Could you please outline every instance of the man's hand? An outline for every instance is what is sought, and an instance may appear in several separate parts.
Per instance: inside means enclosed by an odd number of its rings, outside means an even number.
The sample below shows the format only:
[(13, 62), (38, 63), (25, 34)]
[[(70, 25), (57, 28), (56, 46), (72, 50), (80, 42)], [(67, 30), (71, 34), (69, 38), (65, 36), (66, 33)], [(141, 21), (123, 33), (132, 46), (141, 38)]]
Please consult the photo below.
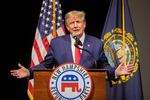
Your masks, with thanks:
[(15, 70), (11, 70), (10, 72), (12, 76), (14, 76), (20, 79), (22, 78), (26, 78), (29, 77), (30, 73), (29, 74), (29, 70), (19, 63), (19, 65), (18, 63), (19, 69)]
[(124, 67), (124, 62), (123, 62), (116, 68), (115, 73), (115, 75), (118, 76), (127, 75), (131, 74), (131, 73), (134, 69), (135, 66), (133, 64), (129, 64), (125, 66)]

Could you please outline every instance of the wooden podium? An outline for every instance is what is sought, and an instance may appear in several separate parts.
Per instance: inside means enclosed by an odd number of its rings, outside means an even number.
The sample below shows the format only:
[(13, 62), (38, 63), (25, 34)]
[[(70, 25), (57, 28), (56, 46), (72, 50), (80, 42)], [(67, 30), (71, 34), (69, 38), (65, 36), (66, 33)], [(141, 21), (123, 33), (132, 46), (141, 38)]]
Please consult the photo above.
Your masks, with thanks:
[[(49, 87), (49, 80), (51, 75), (54, 70), (50, 69), (34, 69), (34, 100), (53, 100), (53, 98), (50, 92)], [(89, 70), (88, 71), (91, 76), (93, 85), (91, 94), (89, 98), (87, 99), (90, 100), (106, 100), (106, 81), (108, 78), (107, 76), (108, 72), (107, 70), (93, 69)]]

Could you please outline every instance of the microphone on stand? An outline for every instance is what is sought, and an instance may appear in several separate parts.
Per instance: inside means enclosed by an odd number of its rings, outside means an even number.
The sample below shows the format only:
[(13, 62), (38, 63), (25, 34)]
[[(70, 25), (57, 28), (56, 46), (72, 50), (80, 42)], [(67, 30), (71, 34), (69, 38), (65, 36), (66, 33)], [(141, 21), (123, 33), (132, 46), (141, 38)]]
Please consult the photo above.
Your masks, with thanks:
[(82, 42), (80, 40), (77, 36), (74, 35), (73, 37), (75, 40), (75, 44), (78, 45), (83, 46)]
[(97, 70), (97, 62), (95, 57), (91, 52), (86, 49), (81, 48), (78, 46), (83, 46), (82, 42), (80, 40), (77, 36), (73, 36), (74, 40), (75, 38), (75, 42), (74, 46), (77, 47), (77, 48), (87, 52), (91, 55), (94, 60), (95, 67)]

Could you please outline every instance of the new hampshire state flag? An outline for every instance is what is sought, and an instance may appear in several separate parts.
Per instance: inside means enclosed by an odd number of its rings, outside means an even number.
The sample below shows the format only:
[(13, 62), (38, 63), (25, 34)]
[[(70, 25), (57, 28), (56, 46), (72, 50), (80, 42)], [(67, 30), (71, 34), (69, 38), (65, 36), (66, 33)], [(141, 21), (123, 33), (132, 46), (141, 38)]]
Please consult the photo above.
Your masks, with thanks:
[[(140, 64), (138, 48), (138, 43), (136, 39), (136, 38), (132, 21), (130, 11), (127, 0), (111, 0), (110, 6), (108, 12), (106, 20), (101, 38), (104, 43), (104, 48), (105, 54), (108, 59), (109, 63), (110, 63), (111, 67), (117, 67), (121, 61), (121, 60), (125, 54), (126, 56), (126, 64), (134, 64), (135, 66), (134, 70), (130, 75), (126, 76), (126, 79), (122, 81), (123, 80), (112, 81), (113, 87), (107, 87), (107, 100), (143, 100), (143, 96), (141, 79)], [(124, 44), (125, 49), (124, 54), (122, 49), (123, 45)], [(124, 35), (122, 34), (125, 33)], [(124, 42), (123, 40), (124, 37)]]

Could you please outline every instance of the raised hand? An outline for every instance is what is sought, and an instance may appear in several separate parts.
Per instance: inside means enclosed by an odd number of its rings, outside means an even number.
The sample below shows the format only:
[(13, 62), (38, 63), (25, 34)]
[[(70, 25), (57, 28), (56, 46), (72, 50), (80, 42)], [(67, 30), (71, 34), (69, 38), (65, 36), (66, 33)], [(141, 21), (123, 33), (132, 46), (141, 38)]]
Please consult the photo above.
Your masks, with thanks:
[(129, 64), (125, 66), (124, 67), (124, 62), (123, 62), (116, 68), (115, 73), (115, 75), (118, 76), (124, 75), (128, 75), (133, 71), (135, 66), (133, 64)]
[(15, 70), (12, 70), (10, 71), (11, 75), (20, 79), (22, 78), (26, 78), (29, 77), (30, 73), (29, 75), (29, 70), (19, 63), (18, 65), (19, 69)]

